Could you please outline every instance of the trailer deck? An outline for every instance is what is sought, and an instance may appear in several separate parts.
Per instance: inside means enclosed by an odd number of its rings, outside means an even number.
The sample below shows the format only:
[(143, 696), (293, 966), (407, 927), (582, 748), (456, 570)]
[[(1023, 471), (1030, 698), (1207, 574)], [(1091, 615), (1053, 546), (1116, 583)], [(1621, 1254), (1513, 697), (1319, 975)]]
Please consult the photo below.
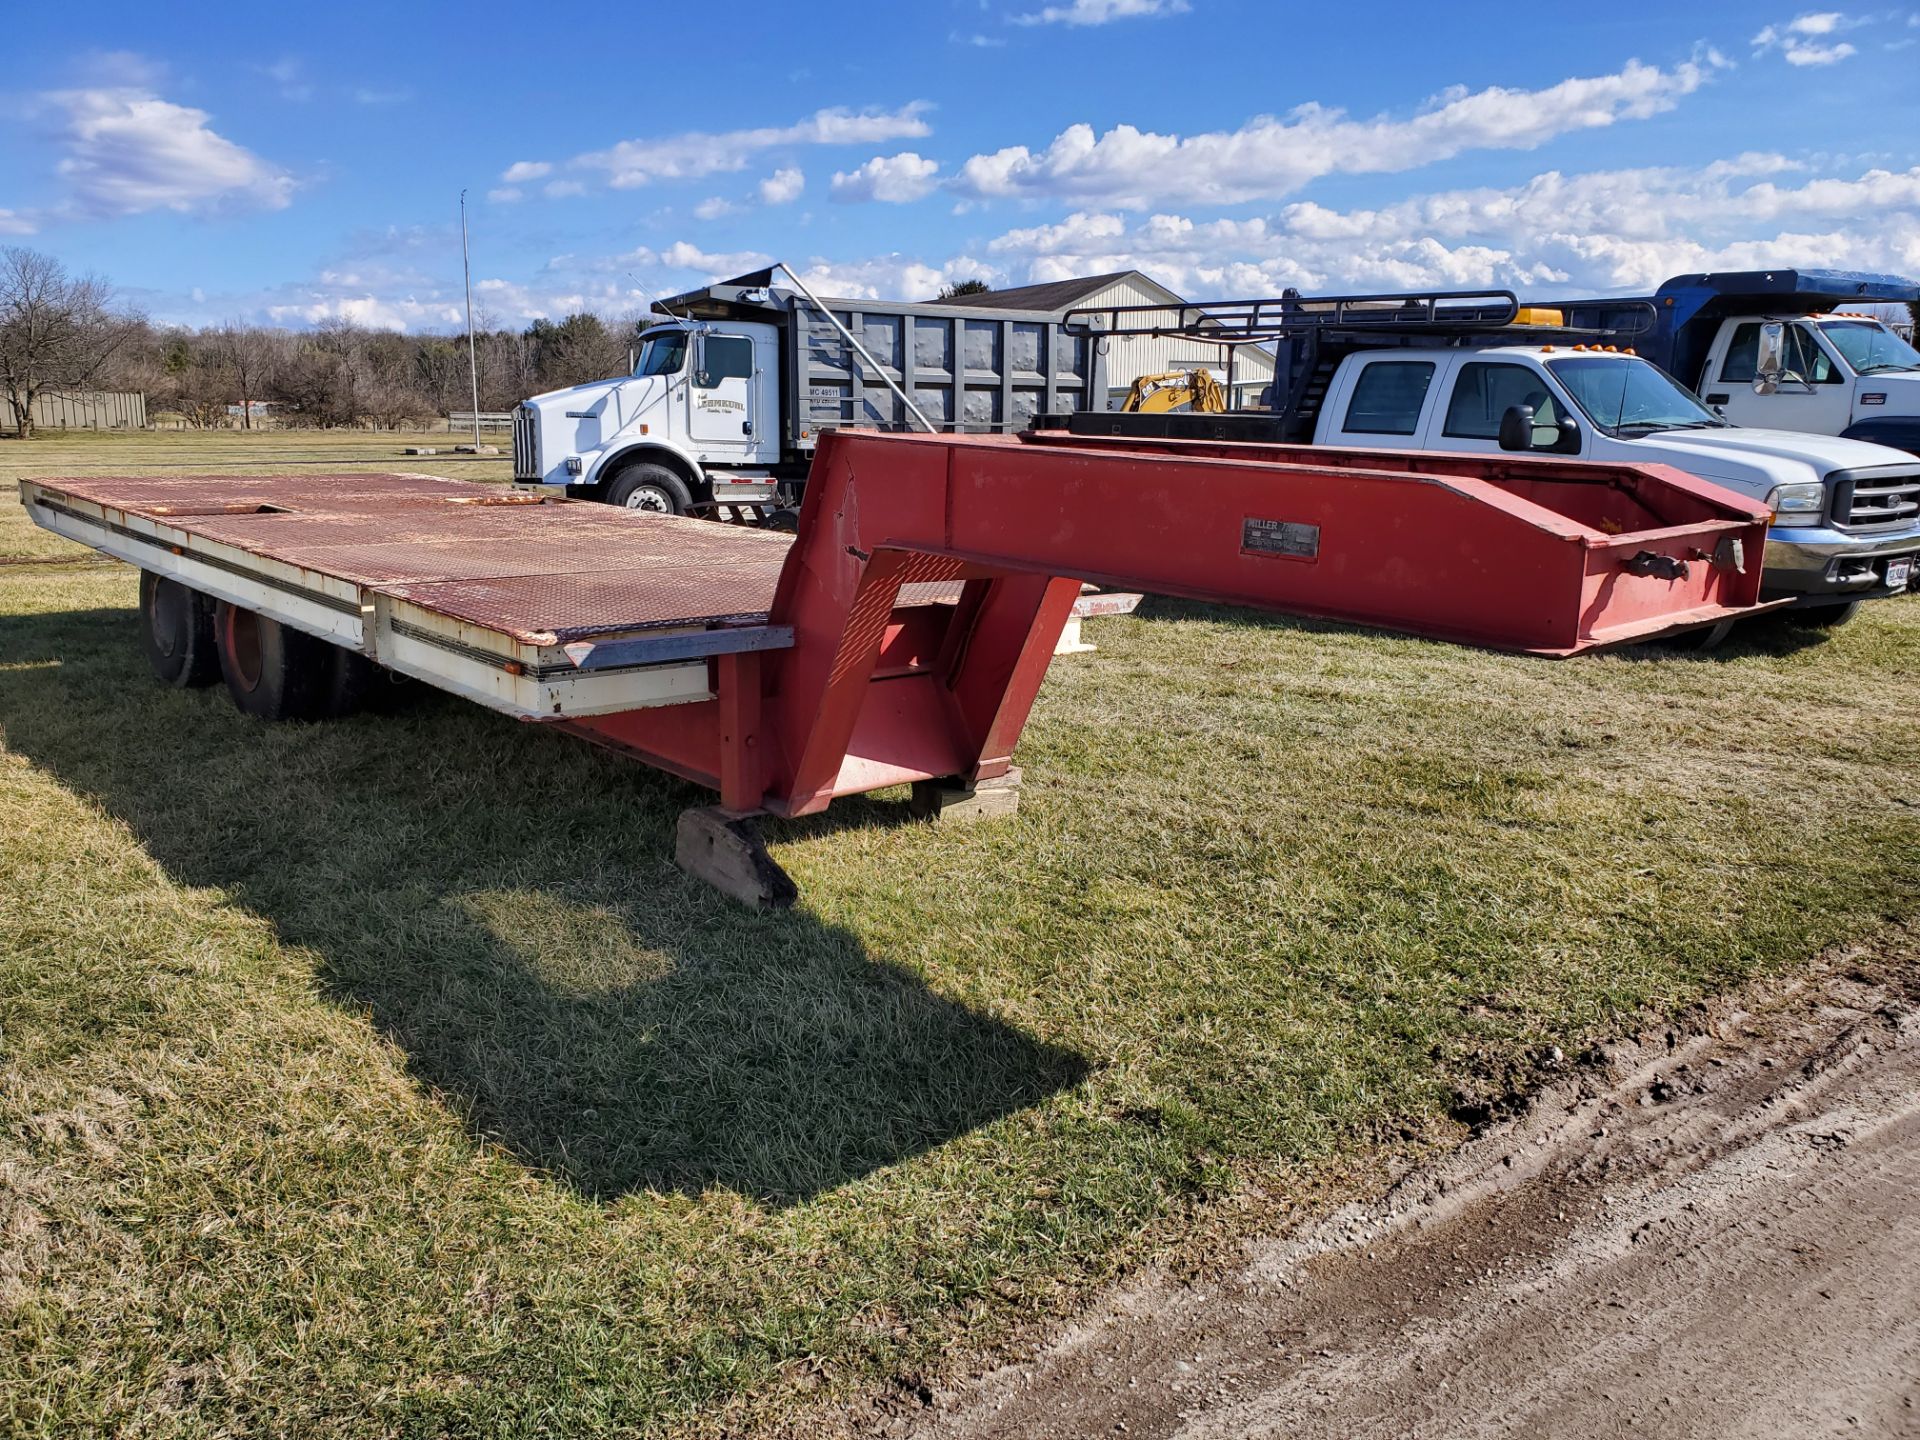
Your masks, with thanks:
[(521, 718), (546, 722), (720, 792), (719, 811), (689, 811), (681, 829), (681, 862), (744, 900), (779, 904), (793, 895), (743, 817), (816, 813), (840, 796), (911, 782), (925, 807), (1006, 809), (1013, 750), (1084, 581), (1350, 621), (1547, 656), (1570, 655), (1755, 614), (1768, 513), (1739, 497), (1664, 467), (1171, 442), (839, 433), (822, 438), (796, 537), (417, 476), (87, 478), (22, 482), (22, 500), (37, 523), (223, 603), (219, 664), (237, 700), (255, 692), (237, 637), (270, 621)]
[(26, 481), (22, 500), (45, 527), (223, 600), (274, 616), (400, 671), (524, 719), (587, 716), (707, 696), (707, 659), (734, 650), (790, 645), (792, 632), (766, 623), (789, 535), (573, 503), (547, 503), (501, 486), (406, 475), (114, 477)]

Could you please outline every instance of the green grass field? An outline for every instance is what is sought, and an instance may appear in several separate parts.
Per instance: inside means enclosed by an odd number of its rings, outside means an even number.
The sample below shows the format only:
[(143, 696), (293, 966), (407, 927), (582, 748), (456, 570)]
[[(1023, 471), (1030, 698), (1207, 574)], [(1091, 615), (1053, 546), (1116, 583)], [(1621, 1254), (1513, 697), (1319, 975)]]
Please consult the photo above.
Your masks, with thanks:
[(1628, 1024), (1912, 917), (1920, 884), (1920, 601), (1885, 603), (1831, 634), (1767, 623), (1710, 656), (1643, 650), (1555, 663), (1166, 601), (1089, 627), (1101, 653), (1057, 662), (1020, 751), (1028, 783), (1017, 820), (954, 830), (911, 824), (889, 796), (768, 830), (803, 904), (780, 916), (731, 909), (670, 864), (672, 820), (699, 792), (561, 737), (431, 694), (396, 715), (276, 729), (242, 719), (221, 693), (161, 690), (135, 644), (135, 576), (33, 532), (11, 483), (24, 474), (332, 466), (497, 475), (504, 462), (401, 460), (395, 436), (160, 436), (0, 443), (0, 558), (0, 622), (0, 1430), (11, 1436), (711, 1434), (940, 1371), (1153, 1255), (1183, 1255), (1336, 1198), (1462, 1132), (1454, 1113), (1509, 1095), (1557, 1044), (1568, 1055)]

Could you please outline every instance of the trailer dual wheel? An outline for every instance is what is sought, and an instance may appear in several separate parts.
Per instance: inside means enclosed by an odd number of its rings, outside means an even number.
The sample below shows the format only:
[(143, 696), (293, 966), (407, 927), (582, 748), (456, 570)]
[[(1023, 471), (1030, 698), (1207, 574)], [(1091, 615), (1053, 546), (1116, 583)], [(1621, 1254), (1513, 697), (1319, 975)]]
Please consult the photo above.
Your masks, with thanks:
[(139, 587), (139, 606), (143, 646), (155, 675), (165, 684), (183, 688), (208, 686), (220, 678), (221, 670), (216, 648), (214, 604), (211, 598), (179, 582), (150, 571), (142, 571)]
[(608, 503), (627, 508), (665, 514), (685, 515), (692, 504), (691, 494), (682, 478), (667, 467), (642, 461), (623, 468), (607, 486), (606, 495)]
[(223, 601), (216, 604), (215, 629), (221, 672), (232, 700), (242, 712), (266, 720), (302, 720), (322, 718), (327, 712), (335, 665), (332, 653), (338, 648), (255, 612)]

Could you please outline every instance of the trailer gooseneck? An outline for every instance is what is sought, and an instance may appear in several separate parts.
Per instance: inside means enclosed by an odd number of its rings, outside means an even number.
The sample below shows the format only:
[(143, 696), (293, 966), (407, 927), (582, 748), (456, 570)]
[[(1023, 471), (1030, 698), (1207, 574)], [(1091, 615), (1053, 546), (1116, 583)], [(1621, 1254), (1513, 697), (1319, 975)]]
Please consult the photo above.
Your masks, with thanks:
[(208, 649), (241, 706), (267, 718), (308, 718), (345, 709), (375, 663), (528, 720), (554, 725), (717, 791), (720, 805), (681, 817), (680, 863), (749, 904), (784, 904), (794, 890), (760, 845), (751, 816), (813, 814), (837, 797), (912, 782), (923, 806), (1012, 806), (1014, 749), (1082, 580), (1367, 624), (1560, 657), (1726, 621), (1756, 610), (1765, 510), (1666, 468), (1348, 451), (1333, 457), (1255, 447), (841, 432), (822, 438), (797, 537), (584, 504), (542, 502), (495, 487), (401, 476), (96, 478), (23, 482), (22, 501), (40, 525), (140, 566), (149, 649), (162, 676), (179, 684), (209, 678)]

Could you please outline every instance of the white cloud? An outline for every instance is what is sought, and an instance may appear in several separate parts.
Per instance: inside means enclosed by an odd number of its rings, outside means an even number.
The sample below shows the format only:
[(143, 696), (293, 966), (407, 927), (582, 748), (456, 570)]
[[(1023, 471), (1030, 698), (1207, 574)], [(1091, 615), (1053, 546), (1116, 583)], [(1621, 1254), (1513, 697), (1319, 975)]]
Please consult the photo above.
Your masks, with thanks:
[(923, 198), (934, 189), (938, 163), (912, 152), (903, 152), (892, 156), (872, 158), (851, 172), (836, 172), (831, 179), (831, 198), (846, 202), (877, 201), (885, 203), (908, 203)]
[(1162, 203), (1231, 204), (1286, 195), (1314, 179), (1333, 173), (1385, 173), (1410, 169), (1475, 149), (1531, 149), (1563, 133), (1597, 128), (1665, 112), (1704, 84), (1719, 58), (1709, 55), (1665, 69), (1632, 60), (1612, 75), (1569, 79), (1539, 91), (1489, 87), (1472, 93), (1459, 86), (1441, 93), (1410, 119), (1351, 120), (1342, 111), (1313, 104), (1301, 105), (1282, 119), (1260, 116), (1235, 131), (1182, 136), (1157, 134), (1121, 124), (1100, 136), (1087, 124), (1072, 125), (1037, 154), (1022, 144), (968, 159), (951, 185), (967, 198), (1053, 198), (1139, 209)]
[(277, 209), (288, 206), (296, 183), (288, 174), (209, 128), (207, 112), (171, 103), (137, 87), (53, 92), (43, 97), (44, 103), (64, 113), (55, 142), (62, 155), (55, 168), (71, 192), (62, 212), (75, 217), (106, 218), (165, 209), (184, 213), (205, 212), (236, 206)]
[(1902, 171), (1871, 169), (1852, 177), (1808, 176), (1782, 184), (1797, 167), (1779, 154), (1750, 154), (1696, 168), (1653, 168), (1572, 175), (1548, 171), (1514, 187), (1435, 192), (1376, 209), (1334, 210), (1310, 201), (1288, 205), (1269, 218), (1199, 220), (1165, 212), (1134, 220), (1113, 212), (1076, 212), (1058, 223), (1011, 229), (989, 243), (988, 253), (1030, 282), (1139, 267), (1190, 297), (1271, 294), (1290, 284), (1312, 291), (1498, 286), (1529, 293), (1573, 289), (1600, 291), (1647, 289), (1670, 275), (1694, 270), (1825, 264), (1913, 273), (1920, 265), (1920, 166)]
[(1118, 19), (1163, 16), (1187, 13), (1191, 9), (1186, 0), (1070, 0), (1069, 4), (1045, 6), (1041, 11), (1014, 16), (1014, 23), (1024, 25), (1063, 23), (1075, 26), (1098, 26)]
[(574, 197), (586, 193), (586, 185), (581, 181), (570, 179), (557, 179), (549, 181), (542, 189), (547, 198), (557, 199)]
[(799, 267), (803, 282), (818, 295), (854, 299), (930, 300), (946, 285), (969, 279), (984, 279), (997, 286), (1008, 278), (1004, 268), (961, 254), (937, 266), (916, 258), (891, 254), (854, 261), (829, 261), (817, 258)]
[(522, 199), (524, 193), (520, 188), (509, 186), (491, 188), (487, 193), (487, 198), (494, 203), (515, 203)]
[(37, 233), (38, 224), (31, 216), (15, 210), (0, 208), (0, 235), (10, 235), (19, 236)]
[(769, 205), (783, 205), (795, 200), (803, 193), (805, 186), (805, 177), (802, 171), (795, 167), (782, 167), (759, 183), (758, 192), (762, 203)]
[(406, 331), (464, 324), (464, 307), (449, 300), (421, 300), (412, 296), (383, 297), (372, 294), (348, 295), (315, 294), (308, 299), (265, 306), (264, 313), (275, 325), (316, 325), (329, 320), (343, 320), (362, 327)]
[(736, 213), (739, 207), (732, 202), (717, 196), (708, 198), (698, 203), (692, 210), (695, 217), (704, 221), (710, 221)]
[(502, 172), (501, 179), (505, 184), (519, 184), (546, 177), (552, 172), (554, 166), (550, 162), (530, 161), (518, 161)]
[(1857, 53), (1856, 48), (1848, 42), (1825, 45), (1790, 40), (1783, 49), (1784, 58), (1791, 64), (1797, 66), (1823, 66), (1836, 63)]
[[(799, 145), (846, 145), (879, 143), (902, 138), (919, 138), (932, 133), (923, 117), (930, 104), (919, 100), (894, 110), (869, 109), (856, 112), (842, 108), (823, 109), (791, 125), (712, 133), (693, 132), (674, 136), (624, 140), (604, 149), (582, 153), (565, 162), (570, 170), (597, 173), (611, 188), (634, 188), (659, 180), (684, 179), (742, 170), (756, 156), (771, 148)], [(543, 175), (553, 168), (550, 162), (520, 162), (501, 175), (506, 184), (532, 177), (535, 165)]]
[(1847, 41), (1825, 43), (1825, 38), (1871, 22), (1869, 17), (1854, 17), (1835, 11), (1804, 13), (1783, 24), (1766, 26), (1754, 35), (1751, 44), (1756, 55), (1778, 49), (1787, 63), (1801, 67), (1814, 67), (1835, 64), (1857, 53), (1856, 47)]
[(305, 76), (303, 63), (295, 57), (286, 57), (272, 63), (255, 66), (256, 71), (272, 80), (282, 98), (295, 103), (305, 103), (313, 98), (316, 88)]

